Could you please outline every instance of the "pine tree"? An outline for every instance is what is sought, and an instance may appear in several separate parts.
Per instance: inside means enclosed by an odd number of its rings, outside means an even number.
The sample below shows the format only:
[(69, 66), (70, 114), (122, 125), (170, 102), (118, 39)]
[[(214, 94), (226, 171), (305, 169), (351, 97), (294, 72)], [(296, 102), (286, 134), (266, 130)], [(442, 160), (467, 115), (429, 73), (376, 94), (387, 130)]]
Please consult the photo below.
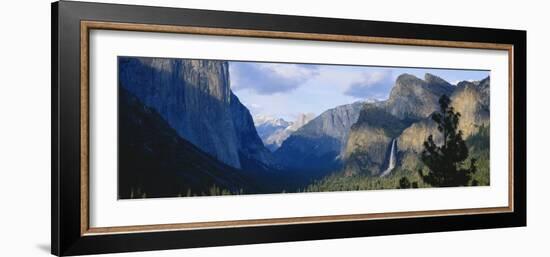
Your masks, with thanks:
[(411, 188), (411, 184), (407, 177), (403, 177), (399, 180), (399, 184), (397, 188), (400, 189), (404, 189)]
[(470, 164), (468, 168), (464, 168), (463, 162), (468, 158), (468, 149), (465, 142), (462, 137), (462, 131), (458, 130), (458, 126), (460, 118), (460, 113), (454, 111), (453, 107), (450, 106), (450, 100), (445, 94), (439, 98), (440, 112), (433, 113), (431, 118), (437, 125), (438, 130), (442, 135), (443, 141), (441, 146), (436, 145), (433, 139), (433, 135), (430, 135), (424, 143), (424, 149), (421, 154), (421, 160), (426, 165), (429, 170), (426, 175), (419, 169), (419, 174), (424, 182), (433, 186), (447, 187), (454, 186), (467, 186), (473, 174), (476, 172), (475, 159), (470, 159)]

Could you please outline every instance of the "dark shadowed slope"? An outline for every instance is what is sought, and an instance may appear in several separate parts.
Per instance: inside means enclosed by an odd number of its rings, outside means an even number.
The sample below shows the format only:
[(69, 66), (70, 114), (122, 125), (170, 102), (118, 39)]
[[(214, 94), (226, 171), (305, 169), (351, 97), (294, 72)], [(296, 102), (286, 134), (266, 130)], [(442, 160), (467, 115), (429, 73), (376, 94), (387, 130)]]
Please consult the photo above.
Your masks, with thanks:
[(241, 175), (233, 168), (218, 161), (179, 136), (156, 111), (144, 105), (122, 87), (119, 90), (119, 175), (118, 179), (119, 187), (119, 198), (168, 197), (182, 195), (210, 195), (215, 193), (210, 192), (214, 186), (233, 193), (257, 191), (248, 180)]
[(348, 134), (351, 127), (357, 120), (363, 104), (361, 101), (356, 103), (340, 106), (330, 109), (313, 119), (289, 136), (275, 153), (276, 160), (285, 168), (292, 171), (307, 172), (318, 172), (322, 173), (341, 169), (341, 164), (340, 155), (347, 140)]

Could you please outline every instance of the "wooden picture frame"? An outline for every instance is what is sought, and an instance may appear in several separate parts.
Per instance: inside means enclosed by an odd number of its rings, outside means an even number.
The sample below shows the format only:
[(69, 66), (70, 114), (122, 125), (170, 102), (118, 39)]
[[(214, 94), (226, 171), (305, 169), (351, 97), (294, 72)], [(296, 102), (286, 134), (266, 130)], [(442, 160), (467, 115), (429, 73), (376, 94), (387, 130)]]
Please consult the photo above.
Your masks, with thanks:
[[(52, 4), (52, 255), (71, 255), (245, 244), (369, 236), (525, 226), (526, 222), (526, 31), (352, 20), (199, 10), (60, 1)], [(504, 50), (508, 52), (509, 107), (508, 111), (509, 133), (508, 206), (499, 207), (356, 214), (201, 222), (183, 222), (175, 224), (152, 224), (131, 226), (91, 227), (89, 207), (89, 129), (89, 36), (91, 30), (129, 31), (267, 38), (394, 45), (431, 46), (435, 47)]]

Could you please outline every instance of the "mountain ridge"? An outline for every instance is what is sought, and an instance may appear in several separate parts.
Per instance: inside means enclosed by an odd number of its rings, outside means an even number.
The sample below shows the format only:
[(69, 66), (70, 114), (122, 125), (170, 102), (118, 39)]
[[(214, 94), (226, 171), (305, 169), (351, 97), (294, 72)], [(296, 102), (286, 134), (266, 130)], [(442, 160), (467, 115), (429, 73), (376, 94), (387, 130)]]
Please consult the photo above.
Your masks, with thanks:
[(256, 129), (265, 146), (273, 152), (279, 148), (282, 144), (289, 136), (311, 120), (315, 118), (314, 114), (310, 114), (302, 113), (293, 121), (287, 121), (281, 118), (276, 118), (263, 116), (255, 118), (255, 123)]
[[(438, 101), (443, 94), (449, 96), (454, 110), (461, 113), (459, 128), (466, 138), (475, 134), (483, 127), (484, 132), (474, 142), (479, 145), (487, 144), (490, 109), (490, 77), (477, 81), (460, 81), (456, 86), (435, 75), (426, 73), (422, 79), (410, 74), (402, 74), (396, 78), (387, 100), (370, 102), (364, 101), (337, 106), (326, 110), (317, 116), (300, 115), (294, 122), (278, 118), (253, 116), (230, 87), (228, 63), (224, 61), (150, 58), (119, 57), (119, 105), (121, 130), (128, 132), (120, 138), (126, 152), (122, 153), (121, 173), (124, 180), (135, 183), (134, 187), (123, 185), (122, 197), (132, 197), (136, 186), (148, 194), (164, 196), (168, 191), (185, 193), (185, 188), (200, 193), (203, 188), (214, 186), (233, 192), (280, 192), (284, 190), (298, 191), (318, 179), (337, 173), (349, 177), (359, 175), (366, 177), (385, 175), (392, 176), (391, 167), (406, 167), (413, 171), (419, 164), (418, 156), (428, 135), (433, 135), (436, 143), (440, 140), (436, 126), (430, 117), (439, 107)], [(151, 188), (153, 182), (167, 185), (166, 188)]]
[(477, 82), (461, 82), (454, 86), (437, 76), (427, 73), (423, 80), (409, 74), (403, 74), (398, 77), (388, 99), (374, 104), (366, 104), (362, 110), (357, 123), (352, 126), (348, 142), (346, 144), (344, 172), (348, 177), (358, 173), (362, 174), (379, 175), (387, 166), (389, 149), (394, 138), (397, 144), (398, 160), (410, 160), (402, 162), (414, 163), (423, 146), (424, 141), (428, 135), (434, 135), (435, 142), (439, 141), (437, 129), (429, 117), (434, 112), (440, 109), (438, 101), (443, 94), (451, 98), (451, 105), (463, 115), (459, 126), (466, 136), (472, 135), (481, 124), (488, 125), (489, 110), (486, 101), (488, 101), (489, 77)]
[(276, 161), (288, 169), (293, 170), (301, 169), (312, 170), (316, 170), (323, 172), (338, 169), (341, 164), (339, 158), (342, 151), (343, 143), (347, 138), (349, 129), (356, 121), (363, 103), (357, 102), (351, 104), (338, 106), (327, 110), (313, 119), (293, 133), (283, 142), (281, 146), (274, 154)]

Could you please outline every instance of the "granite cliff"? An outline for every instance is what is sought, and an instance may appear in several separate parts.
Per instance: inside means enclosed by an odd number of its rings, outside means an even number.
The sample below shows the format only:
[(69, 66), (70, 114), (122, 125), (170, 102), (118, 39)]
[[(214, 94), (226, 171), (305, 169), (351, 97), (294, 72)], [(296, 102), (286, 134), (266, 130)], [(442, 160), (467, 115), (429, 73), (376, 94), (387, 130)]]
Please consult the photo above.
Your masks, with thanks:
[(258, 190), (254, 185), (253, 181), (242, 175), (240, 171), (220, 162), (183, 138), (153, 109), (144, 105), (141, 101), (123, 88), (119, 90), (119, 150), (118, 197), (122, 199), (150, 197), (166, 197), (211, 194), (210, 190), (217, 188), (226, 193), (233, 193), (254, 192)]
[(238, 169), (247, 169), (244, 164), (256, 163), (254, 169), (258, 163), (267, 164), (271, 163), (270, 152), (264, 146), (256, 132), (252, 118), (248, 110), (230, 90), (228, 65), (226, 61), (150, 58), (119, 57), (119, 85), (140, 100), (144, 105), (156, 111), (181, 137), (225, 164)]
[(321, 172), (338, 170), (342, 164), (340, 156), (346, 141), (351, 127), (358, 119), (360, 110), (363, 106), (363, 102), (357, 102), (352, 104), (344, 105), (328, 110), (313, 119), (290, 135), (282, 144), (280, 148), (275, 152), (275, 158), (285, 169), (292, 170), (315, 171)]
[(423, 143), (429, 135), (433, 135), (436, 143), (441, 141), (436, 126), (429, 116), (439, 109), (438, 99), (444, 94), (451, 97), (451, 104), (456, 111), (461, 113), (459, 129), (463, 131), (464, 138), (475, 134), (480, 126), (489, 124), (489, 90), (490, 78), (481, 81), (471, 82), (463, 81), (454, 86), (434, 75), (426, 74), (423, 80), (407, 73), (399, 76), (391, 92), (388, 100), (371, 104), (366, 104), (361, 111), (358, 121), (351, 128), (344, 154), (345, 165), (344, 170), (346, 175), (350, 176), (356, 174), (378, 175), (387, 168), (390, 148), (392, 140), (396, 138), (397, 154), (397, 163), (404, 167), (414, 169), (418, 163), (418, 156), (423, 147)]

